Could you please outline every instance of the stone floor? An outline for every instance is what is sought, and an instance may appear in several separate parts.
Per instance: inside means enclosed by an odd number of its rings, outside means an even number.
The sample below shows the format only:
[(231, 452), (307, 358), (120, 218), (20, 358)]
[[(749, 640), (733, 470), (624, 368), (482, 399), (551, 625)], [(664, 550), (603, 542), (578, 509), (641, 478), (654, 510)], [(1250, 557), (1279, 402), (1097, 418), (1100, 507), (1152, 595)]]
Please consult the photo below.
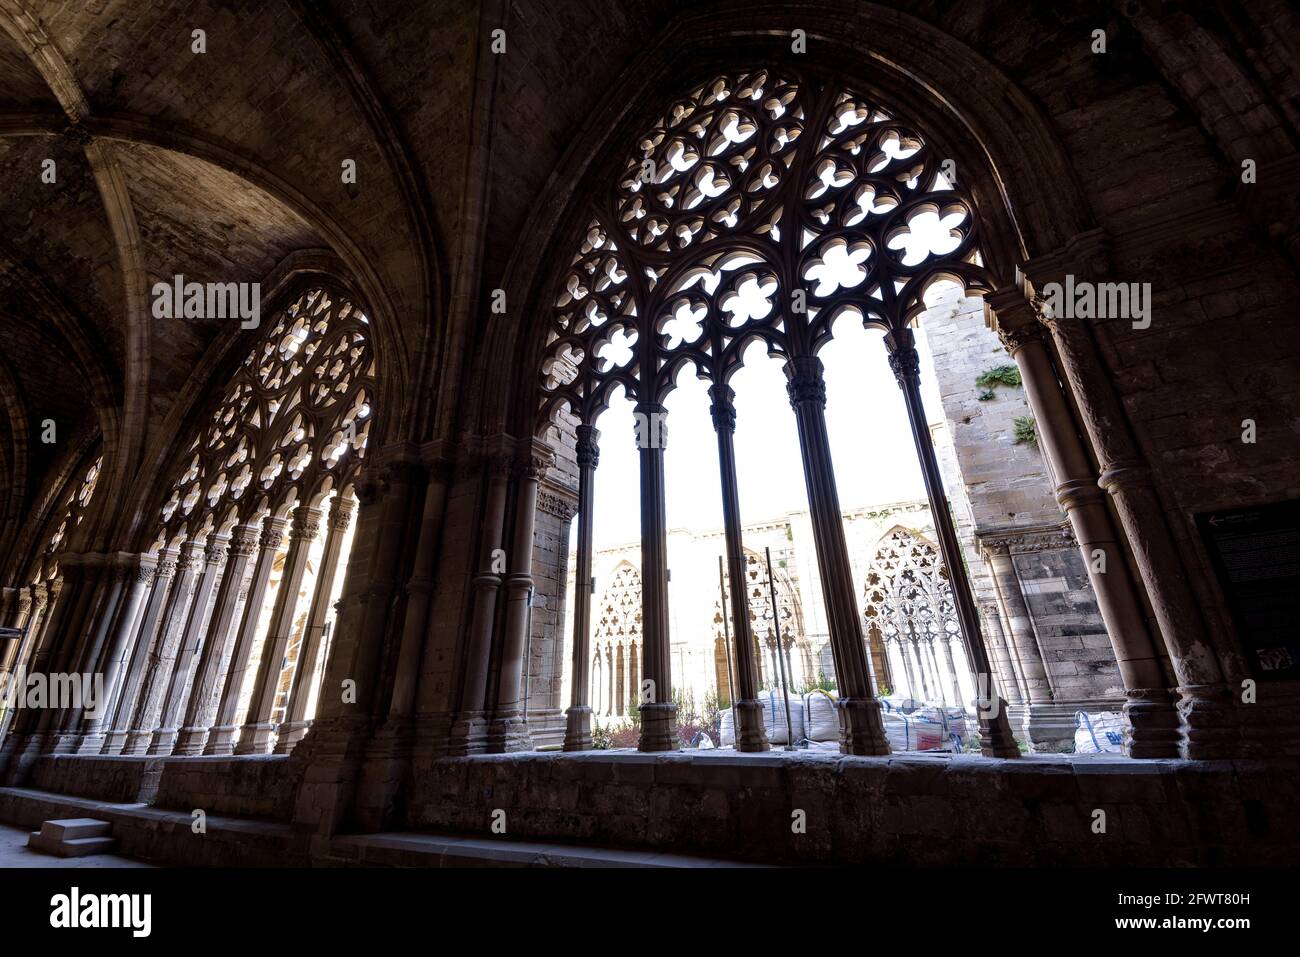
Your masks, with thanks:
[(148, 868), (152, 865), (111, 854), (94, 855), (78, 858), (61, 858), (29, 850), (26, 846), (29, 835), (29, 831), (0, 824), (0, 868)]

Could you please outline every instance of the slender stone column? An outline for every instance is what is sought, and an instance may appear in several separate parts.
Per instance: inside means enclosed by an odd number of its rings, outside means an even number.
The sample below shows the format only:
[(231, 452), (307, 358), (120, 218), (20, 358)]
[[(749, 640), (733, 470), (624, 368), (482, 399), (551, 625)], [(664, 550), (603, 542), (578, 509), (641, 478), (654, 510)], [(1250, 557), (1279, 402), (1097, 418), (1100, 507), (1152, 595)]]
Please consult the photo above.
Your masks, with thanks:
[(129, 732), (122, 753), (128, 755), (145, 754), (151, 742), (163, 702), (163, 693), (168, 685), (202, 561), (200, 555), (201, 547), (198, 542), (190, 541), (181, 546), (176, 577), (167, 599), (167, 608), (162, 619), (162, 624), (145, 666), (145, 674)]
[(671, 658), (669, 629), (666, 506), (664, 482), (664, 451), (666, 444), (666, 411), (662, 405), (642, 400), (636, 407), (636, 439), (639, 450), (641, 506), (642, 598), (642, 687), (637, 689), (637, 699), (640, 703), (641, 729), (638, 750), (646, 752), (677, 750), (676, 709), (672, 696)]
[[(450, 462), (440, 455), (426, 459), (428, 472), (421, 523), (413, 571), (406, 584), (407, 604), (403, 624), (403, 632), (394, 679), (394, 687), (389, 706), (389, 721), (399, 725), (409, 720), (416, 698), (418, 677), (421, 671), (421, 660), (430, 623), (429, 612), (435, 581), (439, 533), (452, 475)], [(439, 734), (446, 734), (445, 724)]]
[(128, 738), (148, 669), (160, 637), (161, 623), (165, 614), (179, 563), (178, 549), (165, 547), (157, 556), (157, 566), (139, 623), (135, 626), (129, 661), (125, 668), (111, 717), (108, 722), (109, 731), (105, 738), (101, 754), (114, 755), (122, 753)]
[(355, 505), (352, 499), (336, 495), (331, 507), (320, 569), (317, 575), (309, 612), (293, 676), (289, 699), (285, 711), (285, 721), (280, 724), (275, 753), (286, 754), (305, 736), (311, 723), (305, 715), (317, 673), (316, 667), (329, 609), (329, 600), (338, 571), (343, 541), (352, 520)]
[(579, 425), (576, 430), (576, 456), (579, 472), (577, 545), (574, 596), (571, 704), (566, 713), (565, 751), (589, 750), (592, 746), (591, 728), (592, 708), (590, 695), (591, 657), (591, 612), (593, 560), (594, 476), (599, 461), (599, 430), (589, 425)]
[(883, 728), (879, 702), (874, 696), (843, 525), (825, 421), (826, 392), (821, 361), (815, 357), (792, 357), (786, 361), (787, 392), (796, 416), (816, 550), (839, 691), (841, 752), (859, 755), (883, 755), (891, 753)]
[[(987, 683), (987, 700), (980, 701), (977, 710), (981, 731), (982, 752), (989, 757), (1019, 758), (1019, 748), (1012, 735), (1004, 701), (997, 695), (991, 667), (980, 630), (978, 615), (921, 397), (919, 359), (911, 328), (890, 331), (885, 337), (890, 365), (903, 394), (944, 564), (948, 572), (954, 603), (969, 659), (977, 678)], [(977, 697), (986, 692), (977, 690)]]
[(934, 643), (933, 638), (924, 638), (922, 642), (934, 683), (934, 697), (943, 704), (947, 704), (944, 675), (941, 669)]
[[(22, 590), (20, 601), (26, 600), (28, 609), (24, 612), (20, 611), (20, 627), (26, 626), (24, 636), (19, 642), (14, 642), (15, 650), (4, 670), (14, 676), (8, 680), (18, 681), (21, 674), (25, 676), (27, 660), (44, 619), (44, 612), (47, 600), (46, 586), (41, 583)], [(5, 740), (14, 715), (14, 708), (6, 711), (0, 722), (0, 750), (4, 747)], [(0, 757), (0, 765), (5, 760)], [(1, 775), (4, 768), (0, 768)]]
[[(875, 677), (874, 686), (879, 693), (883, 688), (894, 689), (894, 682), (882, 632), (875, 622), (868, 624), (866, 634), (868, 647), (869, 661)], [(816, 673), (809, 667), (807, 648), (802, 649), (806, 676)]]
[(96, 553), (81, 555), (84, 572), (81, 589), (83, 595), (78, 620), (67, 624), (67, 653), (62, 666), (51, 670), (77, 676), (78, 683), (89, 679), (88, 693), (82, 698), (60, 703), (45, 712), (40, 728), (48, 735), (44, 744), (46, 753), (60, 754), (75, 753), (81, 741), (80, 727), (88, 709), (97, 712), (104, 706), (107, 693), (104, 683), (105, 656), (113, 622), (124, 594), (129, 570), (125, 562), (130, 555)]
[(527, 715), (521, 711), (521, 687), (530, 618), (529, 610), (534, 592), (532, 569), (538, 479), (553, 456), (542, 440), (534, 439), (519, 468), (514, 519), (514, 533), (510, 558), (511, 573), (506, 581), (506, 617), (496, 689), (496, 700), (488, 738), (488, 751), (495, 753), (527, 749), (531, 744), (527, 724)]
[(239, 755), (268, 753), (277, 726), (271, 721), (283, 663), (293, 627), (293, 623), (310, 548), (319, 530), (321, 510), (301, 503), (294, 511), (288, 549), (274, 607), (264, 642), (248, 715), (235, 751)]
[(257, 551), (259, 528), (257, 522), (236, 526), (231, 532), (225, 566), (202, 644), (202, 650), (185, 706), (181, 728), (177, 734), (173, 753), (180, 755), (201, 755), (207, 732), (204, 717), (215, 691), (223, 660), (228, 651), (240, 605), (239, 599), (248, 567)]
[(957, 672), (957, 668), (952, 650), (952, 642), (946, 634), (937, 639), (941, 644), (944, 652), (950, 683), (954, 706), (963, 706), (960, 684)]
[(261, 616), (266, 600), (275, 559), (289, 524), (288, 520), (268, 515), (263, 521), (257, 558), (221, 689), (221, 693), (215, 721), (203, 750), (204, 755), (233, 755), (235, 738), (240, 729), (238, 707)]
[(1003, 698), (1013, 707), (1023, 706), (1025, 702), (1021, 688), (1020, 680), (1012, 659), (1002, 622), (1001, 616), (995, 603), (991, 602), (980, 602), (980, 609), (984, 625), (984, 632), (988, 637), (994, 664), (999, 679), (997, 683)]
[[(25, 623), (32, 604), (32, 596), (27, 588), (4, 588), (5, 604), (3, 622), (6, 627), (21, 629)], [(18, 653), (26, 635), (22, 638), (12, 640), (6, 643), (4, 652), (0, 656), (0, 673), (7, 673), (13, 670), (19, 658)]]
[(166, 755), (172, 753), (195, 665), (202, 647), (207, 626), (209, 604), (227, 556), (228, 537), (214, 532), (209, 534), (204, 553), (204, 561), (190, 605), (189, 612), (176, 655), (159, 720), (159, 726), (155, 731), (147, 752), (152, 755)]
[(500, 450), (495, 450), (487, 459), (489, 474), (483, 519), (483, 535), (477, 573), (470, 584), (473, 590), (473, 609), (465, 655), (465, 669), (458, 716), (452, 727), (448, 749), (450, 754), (459, 755), (481, 752), (486, 746), (487, 725), (485, 719), (489, 669), (498, 593), (502, 583), (504, 570), (502, 547), (510, 464), (511, 459)]
[[(1049, 680), (1033, 628), (1026, 600), (1009, 551), (1009, 542), (1004, 539), (985, 538), (981, 542), (985, 557), (992, 569), (995, 590), (1006, 613), (1011, 632), (1011, 638), (1025, 688), (1027, 703), (1031, 706), (1052, 704), (1053, 696)], [(1032, 712), (1026, 712), (1027, 732), (1028, 722), (1032, 720)]]
[(101, 754), (107, 740), (106, 729), (112, 728), (128, 673), (128, 659), (138, 632), (146, 597), (150, 594), (157, 571), (158, 558), (147, 554), (135, 555), (126, 570), (130, 586), (126, 600), (120, 604), (111, 628), (113, 637), (106, 657), (104, 684), (107, 697), (95, 715), (87, 717), (82, 730), (82, 738), (77, 747), (78, 754)]
[(921, 648), (919, 639), (912, 637), (909, 642), (911, 653), (916, 666), (921, 692), (920, 697), (924, 700), (932, 699), (933, 695), (930, 683), (930, 675)]
[(734, 390), (720, 382), (710, 387), (711, 411), (718, 447), (728, 577), (731, 583), (729, 594), (733, 641), (736, 652), (737, 699), (732, 703), (734, 722), (736, 751), (759, 752), (771, 748), (765, 733), (762, 703), (757, 699), (758, 683), (752, 656), (743, 652), (753, 644), (746, 583), (746, 559), (744, 551), (735, 459), (734, 440), (736, 417)]
[(27, 658), (31, 651), (36, 633), (43, 619), (46, 600), (45, 584), (41, 583), (21, 589), (15, 602), (16, 612), (12, 626), (24, 630), (21, 638), (11, 642), (1, 672), (15, 672), (21, 668), (25, 668)]
[[(1200, 608), (1202, 603), (1190, 582), (1152, 476), (1126, 423), (1126, 417), (1094, 340), (1082, 320), (1054, 315), (1039, 306), (1038, 319), (1050, 330), (1060, 357), (1061, 372), (1076, 400), (1082, 422), (1100, 466), (1099, 484), (1109, 495), (1132, 552), (1179, 685), (1177, 707), (1183, 720), (1185, 757), (1201, 759), (1233, 756), (1237, 737), (1232, 712), (1235, 696), (1230, 689)], [(1084, 274), (1105, 273), (1105, 240), (1100, 231), (1081, 240), (1073, 254), (1085, 260)], [(1064, 280), (1069, 266), (1051, 261), (1024, 266), (1040, 289), (1047, 282)]]
[(1180, 737), (1177, 713), (1165, 684), (1163, 671), (1143, 615), (1125, 557), (1086, 452), (1077, 433), (1043, 338), (1035, 309), (1018, 288), (994, 293), (985, 297), (1003, 343), (1019, 367), (1026, 394), (1035, 418), (1039, 440), (1058, 482), (1057, 498), (1071, 520), (1129, 697), (1124, 709), (1131, 727), (1131, 741), (1126, 741), (1126, 751), (1135, 757), (1178, 757)]

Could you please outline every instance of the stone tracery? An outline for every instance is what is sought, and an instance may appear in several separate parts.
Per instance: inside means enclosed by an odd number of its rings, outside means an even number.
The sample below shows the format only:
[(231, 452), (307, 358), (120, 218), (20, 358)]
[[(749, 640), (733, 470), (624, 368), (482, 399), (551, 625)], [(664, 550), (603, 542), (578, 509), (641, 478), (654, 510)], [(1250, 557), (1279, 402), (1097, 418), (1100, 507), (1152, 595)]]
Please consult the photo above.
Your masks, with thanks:
[[(824, 384), (818, 350), (830, 339), (832, 323), (847, 311), (884, 331), (923, 463), (935, 461), (920, 402), (911, 323), (925, 307), (924, 293), (939, 278), (982, 290), (992, 288), (978, 254), (975, 206), (946, 177), (941, 156), (915, 129), (860, 93), (810, 76), (761, 69), (714, 76), (673, 101), (626, 155), (611, 192), (593, 197), (590, 218), (554, 298), (540, 364), (540, 431), (566, 414), (591, 439), (596, 420), (618, 389), (636, 403), (642, 486), (644, 606), (644, 674), (659, 696), (643, 706), (642, 750), (668, 750), (675, 746), (667, 633), (667, 577), (663, 495), (664, 401), (683, 367), (709, 381), (721, 466), (729, 573), (738, 580), (745, 575), (732, 445), (736, 411), (729, 382), (750, 343), (762, 341), (770, 354), (785, 359), (789, 398), (797, 418), (840, 690), (844, 750), (854, 753), (887, 752), (861, 635), (826, 434)], [(741, 655), (737, 663), (737, 746), (742, 750), (765, 749), (755, 694), (762, 675)], [(978, 666), (988, 670), (969, 586), (963, 576), (957, 586), (962, 630)], [(576, 683), (567, 747), (586, 747), (586, 703)], [(748, 646), (753, 626), (741, 595), (730, 609), (739, 647)], [(593, 460), (579, 474), (580, 523), (589, 522)], [(990, 753), (1014, 754), (1009, 730), (999, 725), (988, 736)], [(944, 499), (937, 465), (923, 469), (932, 502)], [(580, 578), (590, 570), (590, 545), (578, 545)], [(575, 635), (575, 668), (588, 669), (579, 659), (586, 639)], [(940, 537), (944, 551), (956, 550), (956, 534)], [(586, 628), (587, 615), (579, 614), (574, 628)]]

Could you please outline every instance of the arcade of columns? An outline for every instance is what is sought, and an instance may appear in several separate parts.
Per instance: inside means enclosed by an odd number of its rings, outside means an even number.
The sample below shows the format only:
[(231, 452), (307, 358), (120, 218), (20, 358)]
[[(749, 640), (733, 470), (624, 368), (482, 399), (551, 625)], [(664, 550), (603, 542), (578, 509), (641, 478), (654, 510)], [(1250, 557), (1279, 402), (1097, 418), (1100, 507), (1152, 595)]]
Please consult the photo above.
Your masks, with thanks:
[[(13, 779), (41, 753), (124, 755), (209, 755), (289, 753), (311, 726), (308, 706), (321, 678), (317, 665), (338, 578), (343, 544), (356, 507), (351, 496), (334, 494), (328, 511), (302, 503), (292, 510), (292, 520), (268, 512), (247, 523), (168, 544), (156, 555), (114, 556), (102, 564), (93, 556), (63, 555), (58, 578), (17, 591), (9, 622), (27, 633), (22, 646), (15, 645), (4, 664), (7, 672), (25, 661), (27, 673), (102, 673), (105, 697), (92, 711), (16, 710), (1, 756)], [(116, 608), (114, 615), (96, 617), (93, 608), (76, 609), (53, 602), (69, 576), (103, 581), (103, 602)], [(312, 546), (322, 532), (321, 556), (301, 623), (296, 623)], [(56, 649), (51, 638), (61, 627), (89, 636), (82, 648)], [(299, 637), (287, 697), (280, 694), (284, 663), (292, 638)], [(282, 564), (268, 621), (263, 621), (278, 558)], [(244, 701), (250, 675), (251, 697)], [(81, 625), (70, 616), (82, 612)]]

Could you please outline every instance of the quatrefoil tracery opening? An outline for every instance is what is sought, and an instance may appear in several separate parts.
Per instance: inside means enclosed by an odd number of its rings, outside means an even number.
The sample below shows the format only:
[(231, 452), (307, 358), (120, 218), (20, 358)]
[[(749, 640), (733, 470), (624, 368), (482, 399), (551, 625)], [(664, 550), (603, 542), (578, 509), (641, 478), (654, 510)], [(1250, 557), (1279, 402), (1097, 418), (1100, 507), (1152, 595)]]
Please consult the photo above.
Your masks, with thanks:
[(290, 491), (340, 485), (355, 471), (365, 453), (372, 410), (370, 397), (374, 371), (367, 318), (345, 298), (318, 287), (308, 290), (275, 316), (262, 340), (248, 353), (194, 442), (160, 512), (164, 527), (180, 521), (200, 522), (225, 513), (254, 486), (271, 502)]
[(689, 352), (708, 378), (725, 377), (740, 355), (729, 343), (761, 329), (773, 355), (812, 355), (846, 307), (873, 324), (902, 327), (924, 309), (924, 291), (940, 277), (982, 282), (973, 204), (944, 175), (942, 158), (917, 130), (866, 97), (837, 87), (767, 69), (715, 77), (674, 101), (628, 153), (608, 197), (599, 197), (566, 272), (559, 280), (539, 371), (544, 419), (565, 405), (582, 420), (591, 421), (614, 380), (655, 402), (673, 387), (665, 372), (680, 368), (670, 353)]

